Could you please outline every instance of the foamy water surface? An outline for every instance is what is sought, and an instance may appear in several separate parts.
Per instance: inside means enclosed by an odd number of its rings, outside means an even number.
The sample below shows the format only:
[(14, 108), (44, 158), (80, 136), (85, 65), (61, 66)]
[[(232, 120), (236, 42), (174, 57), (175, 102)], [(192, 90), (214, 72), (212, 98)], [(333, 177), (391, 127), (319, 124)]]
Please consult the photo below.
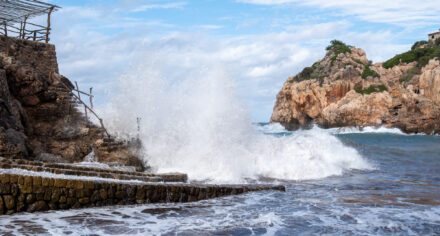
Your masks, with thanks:
[[(287, 192), (268, 191), (209, 200), (193, 203), (145, 205), (109, 207), (30, 214), (25, 213), (0, 217), (0, 234), (31, 235), (172, 235), (306, 235), (314, 234), (345, 235), (440, 235), (440, 144), (440, 137), (423, 135), (406, 135), (380, 132), (370, 133), (355, 132), (332, 135), (342, 144), (355, 150), (369, 163), (375, 166), (375, 169), (359, 170), (347, 170), (341, 174), (313, 180), (265, 180), (269, 182), (281, 182), (287, 186)], [(268, 135), (275, 138), (295, 136), (295, 132), (279, 131)], [(259, 130), (274, 129), (266, 124), (260, 124)]]

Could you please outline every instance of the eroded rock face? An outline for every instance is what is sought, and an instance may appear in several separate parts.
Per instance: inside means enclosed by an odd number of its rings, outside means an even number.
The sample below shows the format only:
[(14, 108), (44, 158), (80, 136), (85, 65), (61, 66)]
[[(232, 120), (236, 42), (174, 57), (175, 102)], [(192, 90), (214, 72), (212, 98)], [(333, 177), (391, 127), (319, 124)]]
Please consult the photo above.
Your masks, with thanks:
[[(9, 38), (9, 55), (4, 55), (4, 38), (0, 38), (0, 151), (0, 157), (38, 159), (47, 161), (64, 162), (75, 162), (82, 161), (85, 156), (91, 152), (93, 147), (97, 151), (98, 160), (102, 162), (118, 162), (132, 165), (141, 166), (136, 147), (125, 142), (117, 142), (105, 136), (103, 130), (87, 120), (78, 110), (78, 104), (70, 93), (73, 88), (72, 83), (66, 78), (59, 75), (55, 49), (54, 45)], [(107, 138), (106, 142), (99, 141)]]
[[(307, 127), (314, 123), (325, 128), (351, 126), (376, 126), (397, 127), (407, 133), (440, 133), (440, 60), (433, 59), (421, 70), (421, 74), (413, 76), (409, 81), (402, 82), (401, 78), (409, 70), (415, 67), (415, 63), (402, 63), (389, 69), (383, 68), (381, 63), (371, 65), (367, 59), (363, 49), (351, 48), (351, 52), (337, 55), (331, 51), (321, 60), (314, 64), (311, 68), (306, 79), (299, 76), (291, 77), (286, 81), (278, 95), (271, 118), (271, 122), (279, 122), (289, 130), (293, 130), (303, 127)], [(369, 69), (371, 73), (365, 73)]]

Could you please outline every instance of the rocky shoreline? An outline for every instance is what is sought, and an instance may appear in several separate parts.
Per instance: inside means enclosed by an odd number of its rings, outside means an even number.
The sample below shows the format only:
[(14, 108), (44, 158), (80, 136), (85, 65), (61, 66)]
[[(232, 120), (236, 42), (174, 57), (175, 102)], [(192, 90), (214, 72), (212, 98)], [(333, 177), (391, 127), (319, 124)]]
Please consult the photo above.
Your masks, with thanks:
[(407, 133), (440, 134), (440, 46), (438, 42), (430, 42), (416, 43), (412, 50), (403, 54), (400, 54), (386, 62), (373, 64), (368, 60), (364, 51), (335, 40), (327, 49), (327, 53), (325, 57), (295, 76), (288, 78), (278, 94), (271, 118), (271, 122), (279, 122), (289, 130), (309, 127), (314, 124), (325, 128), (358, 126), (356, 127), (376, 126), (393, 127), (398, 128)]

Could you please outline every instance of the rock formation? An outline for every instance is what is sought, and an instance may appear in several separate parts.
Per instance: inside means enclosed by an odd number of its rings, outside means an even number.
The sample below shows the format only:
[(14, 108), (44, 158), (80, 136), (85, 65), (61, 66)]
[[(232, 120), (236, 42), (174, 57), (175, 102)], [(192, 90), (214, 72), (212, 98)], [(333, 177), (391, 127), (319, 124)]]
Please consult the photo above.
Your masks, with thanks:
[[(315, 124), (325, 128), (351, 126), (375, 126), (396, 127), (407, 133), (440, 133), (440, 46), (424, 44), (404, 54), (399, 55), (389, 61), (372, 65), (368, 60), (364, 51), (335, 40), (327, 49), (327, 55), (322, 59), (295, 76), (287, 79), (278, 95), (271, 118), (271, 122), (279, 122), (289, 130), (293, 130)], [(424, 57), (415, 56), (407, 59), (407, 55), (413, 53)]]
[(72, 83), (66, 78), (58, 74), (58, 67), (55, 49), (54, 45), (12, 38), (8, 38), (9, 46), (9, 54), (5, 55), (5, 38), (1, 36), (0, 41), (0, 156), (11, 158), (19, 158), (48, 161), (63, 162), (79, 162), (93, 150), (100, 162), (118, 162), (122, 164), (142, 167), (142, 163), (138, 157), (137, 149), (126, 142), (117, 142), (111, 137), (106, 137), (102, 129), (84, 118), (84, 115), (77, 110), (78, 103), (71, 94), (73, 87)]

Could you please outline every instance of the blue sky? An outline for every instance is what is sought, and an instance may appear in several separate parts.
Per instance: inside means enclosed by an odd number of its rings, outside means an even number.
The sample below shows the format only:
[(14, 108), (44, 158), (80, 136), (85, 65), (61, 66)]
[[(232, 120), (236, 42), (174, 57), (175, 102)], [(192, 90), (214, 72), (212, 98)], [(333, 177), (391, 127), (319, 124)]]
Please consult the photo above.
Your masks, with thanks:
[[(228, 70), (228, 76), (234, 81), (236, 92), (249, 111), (253, 121), (268, 121), (278, 92), (285, 80), (324, 55), (326, 45), (335, 38), (365, 50), (369, 59), (377, 63), (409, 48), (413, 42), (426, 39), (428, 34), (440, 28), (440, 0), (424, 1), (396, 0), (392, 1), (361, 0), (357, 1), (345, 0), (180, 0), (113, 0), (77, 1), (52, 0), (47, 2), (59, 5), (63, 8), (53, 14), (53, 26), (51, 42), (55, 44), (61, 73), (84, 87), (93, 86), (98, 96), (97, 103), (104, 106), (113, 93), (118, 92), (118, 81), (122, 74), (130, 73), (130, 66), (148, 55), (150, 51), (169, 52), (163, 55), (176, 55), (176, 57), (164, 59), (197, 63), (204, 60), (211, 60), (221, 64)], [(164, 71), (162, 76), (167, 77), (169, 71)], [(35, 20), (45, 22), (43, 18)]]

